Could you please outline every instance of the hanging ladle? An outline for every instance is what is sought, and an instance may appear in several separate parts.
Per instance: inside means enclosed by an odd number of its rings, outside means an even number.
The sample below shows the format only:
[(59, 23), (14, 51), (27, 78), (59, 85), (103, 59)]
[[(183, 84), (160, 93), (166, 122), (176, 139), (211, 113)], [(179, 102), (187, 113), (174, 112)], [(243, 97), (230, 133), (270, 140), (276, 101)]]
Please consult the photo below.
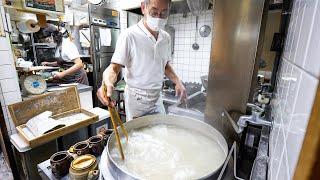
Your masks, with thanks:
[(198, 50), (199, 48), (199, 43), (198, 45), (197, 40), (198, 26), (198, 16), (196, 16), (196, 29), (195, 33), (196, 31), (195, 36), (195, 42), (192, 46), (193, 50)]

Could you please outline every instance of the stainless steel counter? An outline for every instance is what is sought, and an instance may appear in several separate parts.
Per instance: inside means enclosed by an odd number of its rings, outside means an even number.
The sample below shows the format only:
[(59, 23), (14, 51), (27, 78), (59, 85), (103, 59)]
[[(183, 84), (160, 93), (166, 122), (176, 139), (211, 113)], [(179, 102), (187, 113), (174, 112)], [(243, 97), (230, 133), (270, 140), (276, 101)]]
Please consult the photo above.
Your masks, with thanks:
[(173, 114), (177, 115), (190, 117), (201, 120), (204, 120), (205, 116), (204, 114), (206, 105), (206, 93), (200, 91), (191, 95), (187, 98), (188, 100), (187, 105), (178, 102), (173, 105), (168, 107), (168, 114)]
[(164, 93), (162, 95), (163, 102), (169, 104), (173, 105), (174, 104), (178, 104), (179, 102), (179, 97), (174, 96), (170, 94)]
[[(92, 88), (94, 87), (83, 84), (80, 84), (80, 82), (77, 86), (78, 93), (80, 93), (88, 91), (92, 91), (94, 89)], [(58, 86), (52, 86), (47, 88), (47, 90), (49, 90), (55, 88), (61, 88), (61, 87), (57, 85)]]

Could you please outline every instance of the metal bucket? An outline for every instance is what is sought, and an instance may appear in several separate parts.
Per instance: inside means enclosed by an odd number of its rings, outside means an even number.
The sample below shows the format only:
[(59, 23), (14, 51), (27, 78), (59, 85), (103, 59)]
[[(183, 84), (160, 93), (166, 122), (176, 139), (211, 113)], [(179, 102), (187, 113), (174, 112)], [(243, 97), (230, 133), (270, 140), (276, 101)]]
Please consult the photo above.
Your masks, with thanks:
[[(216, 129), (209, 125), (199, 120), (194, 119), (181, 116), (167, 115), (152, 115), (150, 116), (145, 116), (126, 123), (125, 122), (125, 126), (128, 131), (148, 126), (156, 125), (160, 124), (171, 125), (178, 127), (195, 131), (216, 141), (217, 143), (224, 152), (224, 159), (226, 159), (228, 152), (228, 147), (225, 139)], [(140, 179), (129, 172), (128, 172), (120, 168), (117, 164), (112, 158), (110, 154), (110, 150), (116, 145), (115, 139), (115, 135), (116, 134), (112, 133), (108, 140), (106, 148), (108, 157), (108, 170), (115, 180), (129, 180)], [(224, 162), (222, 162), (220, 167), (199, 179), (211, 179), (212, 177), (216, 177), (222, 166)]]

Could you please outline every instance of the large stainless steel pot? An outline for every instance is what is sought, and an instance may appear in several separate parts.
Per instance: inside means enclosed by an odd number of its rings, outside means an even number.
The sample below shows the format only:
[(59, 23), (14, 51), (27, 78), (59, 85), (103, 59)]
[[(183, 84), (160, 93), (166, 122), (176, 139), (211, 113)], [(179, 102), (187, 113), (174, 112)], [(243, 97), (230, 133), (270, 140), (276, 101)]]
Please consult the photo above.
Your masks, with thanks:
[[(199, 120), (189, 118), (181, 116), (167, 115), (150, 115), (152, 116), (147, 116), (135, 119), (135, 120), (125, 123), (125, 126), (128, 131), (135, 129), (153, 125), (161, 124), (172, 125), (179, 127), (196, 131), (210, 138), (211, 138), (219, 144), (220, 148), (222, 148), (224, 152), (224, 159), (226, 159), (228, 152), (228, 147), (225, 139), (216, 129), (209, 125)], [(116, 145), (114, 132), (112, 133), (108, 140), (106, 148), (108, 156), (108, 163), (107, 161), (109, 173), (112, 175), (115, 180), (128, 180), (139, 179), (137, 177), (124, 170), (120, 168), (117, 164), (112, 158), (110, 154), (110, 150)], [(199, 179), (210, 179), (216, 176), (224, 163), (222, 162), (218, 169), (215, 170)]]

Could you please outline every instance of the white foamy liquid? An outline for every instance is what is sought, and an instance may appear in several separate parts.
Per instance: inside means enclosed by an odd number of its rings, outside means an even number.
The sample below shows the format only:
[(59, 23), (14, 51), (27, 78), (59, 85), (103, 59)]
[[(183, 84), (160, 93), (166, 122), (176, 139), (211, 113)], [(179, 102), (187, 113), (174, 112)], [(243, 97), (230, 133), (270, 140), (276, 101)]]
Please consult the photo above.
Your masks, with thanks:
[(196, 179), (202, 177), (215, 170), (225, 161), (226, 154), (217, 142), (212, 139), (202, 135), (199, 133), (173, 126), (163, 125), (157, 125), (129, 132), (129, 140), (127, 144), (124, 138), (122, 139), (122, 143), (125, 155), (125, 161), (121, 160), (117, 145), (111, 150), (111, 156), (121, 168), (143, 179), (157, 180), (172, 179)]

